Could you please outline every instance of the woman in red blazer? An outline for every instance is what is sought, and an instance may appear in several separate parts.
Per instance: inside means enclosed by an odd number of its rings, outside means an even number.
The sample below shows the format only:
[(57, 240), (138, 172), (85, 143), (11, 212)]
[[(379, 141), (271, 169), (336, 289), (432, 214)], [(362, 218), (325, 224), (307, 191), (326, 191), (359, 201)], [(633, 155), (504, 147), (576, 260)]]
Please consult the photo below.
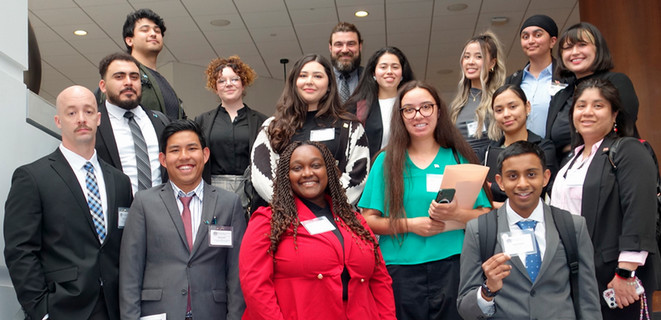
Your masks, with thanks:
[(333, 156), (323, 144), (315, 142), (297, 142), (292, 143), (282, 154), (277, 168), (274, 195), (271, 207), (261, 207), (252, 216), (242, 242), (239, 262), (241, 286), (247, 306), (243, 319), (395, 319), (395, 309), (391, 282), (375, 238), (361, 215), (354, 211), (348, 203)]

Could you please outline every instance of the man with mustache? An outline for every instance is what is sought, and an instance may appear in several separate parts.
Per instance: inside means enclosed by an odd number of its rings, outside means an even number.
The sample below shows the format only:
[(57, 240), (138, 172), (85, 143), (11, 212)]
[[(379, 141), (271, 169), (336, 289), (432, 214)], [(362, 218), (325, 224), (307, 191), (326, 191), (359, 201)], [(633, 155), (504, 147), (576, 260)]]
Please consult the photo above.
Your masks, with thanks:
[(4, 254), (7, 267), (18, 299), (28, 319), (119, 319), (119, 296), (118, 292), (120, 244), (127, 212), (132, 200), (128, 177), (99, 158), (94, 148), (96, 131), (101, 119), (94, 94), (83, 86), (73, 86), (65, 89), (57, 96), (55, 122), (61, 133), (61, 144), (54, 152), (32, 163), (17, 168), (14, 172), (5, 207), (4, 233), (5, 245)]
[(159, 137), (169, 120), (163, 113), (145, 108), (140, 105), (142, 91), (139, 64), (131, 55), (121, 52), (108, 55), (102, 59), (99, 65), (99, 72), (102, 78), (99, 83), (99, 88), (106, 95), (106, 100), (98, 105), (101, 116), (101, 124), (97, 132), (96, 147), (99, 157), (116, 168), (122, 170), (131, 180), (133, 193), (158, 185), (167, 180), (167, 174), (160, 164), (158, 159), (159, 149)]
[(356, 26), (347, 22), (340, 22), (332, 30), (329, 41), (329, 49), (331, 56), (331, 60), (339, 90), (338, 90), (341, 101), (344, 102), (349, 98), (355, 89), (363, 69), (360, 65), (363, 40)]

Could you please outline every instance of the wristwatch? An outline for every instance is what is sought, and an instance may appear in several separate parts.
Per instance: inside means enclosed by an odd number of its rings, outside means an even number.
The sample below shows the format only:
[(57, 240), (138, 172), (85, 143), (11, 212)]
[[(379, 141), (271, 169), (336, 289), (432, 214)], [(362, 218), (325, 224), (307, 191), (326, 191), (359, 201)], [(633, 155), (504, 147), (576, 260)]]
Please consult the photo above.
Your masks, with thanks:
[(615, 274), (622, 278), (627, 279), (635, 277), (635, 271), (630, 270), (622, 268), (616, 267), (615, 270)]
[(492, 298), (498, 295), (499, 291), (500, 290), (493, 292), (488, 288), (486, 281), (486, 279), (482, 284), (481, 289), (482, 287), (482, 295), (483, 293), (485, 297)]

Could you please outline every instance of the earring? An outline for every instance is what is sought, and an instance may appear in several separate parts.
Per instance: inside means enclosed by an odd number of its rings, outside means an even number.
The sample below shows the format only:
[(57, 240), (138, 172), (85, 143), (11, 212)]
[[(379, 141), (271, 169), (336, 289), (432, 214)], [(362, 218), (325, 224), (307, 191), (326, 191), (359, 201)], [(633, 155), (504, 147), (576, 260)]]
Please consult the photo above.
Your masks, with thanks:
[(618, 132), (617, 125), (617, 124), (618, 123), (614, 122), (613, 130), (616, 134)]
[(376, 77), (374, 76), (373, 77), (373, 78), (376, 82)]
[(490, 72), (494, 72), (494, 68), (493, 66), (490, 70)]

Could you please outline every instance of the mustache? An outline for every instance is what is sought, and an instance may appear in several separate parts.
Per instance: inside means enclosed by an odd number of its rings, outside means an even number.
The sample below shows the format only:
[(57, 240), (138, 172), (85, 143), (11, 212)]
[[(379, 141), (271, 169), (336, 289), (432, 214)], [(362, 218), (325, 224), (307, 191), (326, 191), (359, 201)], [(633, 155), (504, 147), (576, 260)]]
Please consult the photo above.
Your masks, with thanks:
[(91, 127), (90, 127), (86, 125), (82, 125), (78, 126), (75, 130), (75, 132), (85, 129), (86, 130), (92, 130)]
[(122, 90), (121, 89), (120, 94), (127, 92), (130, 92), (137, 95), (137, 91), (135, 89), (131, 88), (127, 88)]

